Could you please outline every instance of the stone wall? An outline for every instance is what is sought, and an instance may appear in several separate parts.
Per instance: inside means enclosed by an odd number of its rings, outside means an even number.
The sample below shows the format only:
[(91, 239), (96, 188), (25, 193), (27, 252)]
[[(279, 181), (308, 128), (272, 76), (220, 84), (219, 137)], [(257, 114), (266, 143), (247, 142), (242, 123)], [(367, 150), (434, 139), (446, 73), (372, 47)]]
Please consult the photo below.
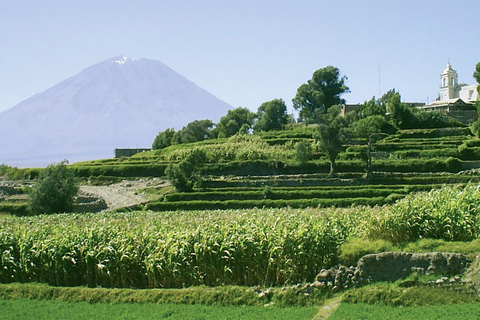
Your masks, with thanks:
[(314, 285), (329, 288), (335, 292), (344, 289), (359, 287), (371, 282), (386, 281), (395, 281), (407, 277), (414, 272), (420, 275), (427, 275), (431, 274), (439, 276), (442, 283), (449, 282), (459, 282), (461, 278), (457, 277), (452, 281), (447, 277), (463, 274), (469, 266), (471, 262), (465, 255), (457, 253), (443, 253), (438, 252), (426, 253), (384, 252), (382, 253), (366, 255), (360, 259), (356, 267), (352, 267), (341, 266), (329, 269), (322, 269), (316, 278)]

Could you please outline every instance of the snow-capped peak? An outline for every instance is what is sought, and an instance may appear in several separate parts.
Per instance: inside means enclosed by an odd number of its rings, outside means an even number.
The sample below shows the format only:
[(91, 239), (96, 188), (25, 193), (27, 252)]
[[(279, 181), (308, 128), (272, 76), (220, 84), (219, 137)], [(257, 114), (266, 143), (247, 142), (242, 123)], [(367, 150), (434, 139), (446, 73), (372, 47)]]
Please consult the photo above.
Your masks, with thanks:
[(113, 62), (118, 64), (121, 65), (125, 64), (126, 62), (130, 60), (131, 61), (133, 61), (133, 59), (130, 59), (125, 56), (121, 57), (113, 61)]

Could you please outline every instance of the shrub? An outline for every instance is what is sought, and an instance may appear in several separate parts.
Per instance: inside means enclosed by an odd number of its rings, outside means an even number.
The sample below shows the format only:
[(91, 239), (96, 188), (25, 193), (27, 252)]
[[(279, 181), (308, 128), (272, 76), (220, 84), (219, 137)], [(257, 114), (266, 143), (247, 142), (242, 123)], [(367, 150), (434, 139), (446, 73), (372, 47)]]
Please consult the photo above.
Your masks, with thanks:
[(42, 171), (36, 183), (33, 188), (29, 198), (28, 207), (30, 214), (54, 213), (72, 211), (74, 197), (78, 191), (78, 187), (72, 172), (67, 167), (68, 162), (65, 160), (57, 164), (49, 165), (46, 169)]
[(194, 149), (191, 153), (186, 156), (186, 158), (181, 161), (177, 164), (171, 163), (167, 168), (165, 172), (167, 177), (175, 187), (179, 191), (191, 191), (196, 183), (200, 183), (201, 178), (199, 174), (199, 170), (205, 162), (206, 158), (205, 152), (199, 149)]
[(480, 147), (476, 146), (476, 143), (470, 141), (463, 144), (458, 147), (458, 151), (461, 158), (461, 159), (466, 160), (476, 160), (480, 159)]
[(301, 140), (303, 141), (299, 142), (295, 145), (295, 149), (296, 153), (295, 152), (296, 160), (302, 164), (308, 162), (312, 157), (313, 153), (312, 146), (310, 142), (306, 140)]

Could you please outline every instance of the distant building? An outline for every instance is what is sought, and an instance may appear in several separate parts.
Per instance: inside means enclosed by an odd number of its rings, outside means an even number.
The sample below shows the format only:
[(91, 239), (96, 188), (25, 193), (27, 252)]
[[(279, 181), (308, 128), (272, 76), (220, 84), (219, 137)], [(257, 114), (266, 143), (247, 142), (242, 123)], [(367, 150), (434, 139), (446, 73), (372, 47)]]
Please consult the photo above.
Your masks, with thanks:
[(341, 106), (341, 110), (340, 112), (341, 116), (345, 116), (348, 113), (353, 111), (357, 111), (360, 108), (361, 104), (344, 104), (342, 105)]
[(453, 117), (464, 122), (472, 122), (479, 118), (474, 104), (479, 98), (479, 97), (476, 85), (470, 85), (458, 82), (458, 72), (448, 63), (445, 69), (441, 74), (440, 95), (438, 100), (424, 106), (417, 106), (417, 108), (427, 111), (442, 111), (448, 113)]

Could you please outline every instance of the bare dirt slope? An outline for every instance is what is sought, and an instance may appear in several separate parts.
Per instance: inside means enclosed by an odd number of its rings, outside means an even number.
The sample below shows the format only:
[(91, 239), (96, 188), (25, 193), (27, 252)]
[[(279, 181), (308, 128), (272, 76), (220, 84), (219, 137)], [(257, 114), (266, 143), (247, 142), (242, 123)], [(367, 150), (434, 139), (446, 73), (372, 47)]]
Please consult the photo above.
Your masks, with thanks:
[(168, 182), (155, 178), (147, 178), (149, 179), (129, 180), (123, 180), (122, 182), (104, 186), (81, 185), (79, 190), (103, 198), (107, 204), (108, 208), (107, 210), (113, 210), (119, 208), (126, 207), (146, 202), (150, 200), (146, 194), (142, 190), (146, 188), (155, 187), (163, 187), (168, 186)]

